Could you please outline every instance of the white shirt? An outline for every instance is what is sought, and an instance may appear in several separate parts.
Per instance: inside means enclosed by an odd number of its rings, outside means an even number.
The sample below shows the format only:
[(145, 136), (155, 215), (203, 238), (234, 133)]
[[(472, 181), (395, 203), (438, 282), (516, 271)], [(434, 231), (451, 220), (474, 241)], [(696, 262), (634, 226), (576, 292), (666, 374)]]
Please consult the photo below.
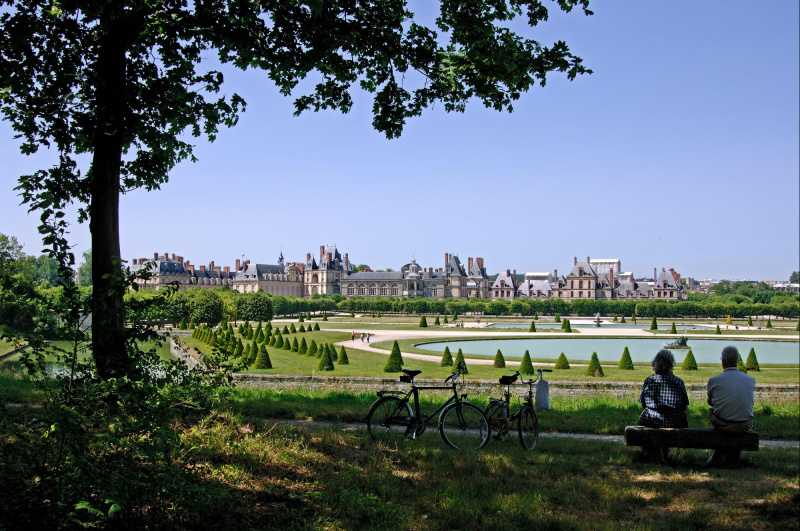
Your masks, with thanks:
[(753, 377), (742, 372), (735, 367), (729, 367), (719, 374), (709, 379), (707, 387), (707, 393), (715, 413), (719, 417), (725, 420), (735, 422), (741, 422), (753, 419), (755, 381)]

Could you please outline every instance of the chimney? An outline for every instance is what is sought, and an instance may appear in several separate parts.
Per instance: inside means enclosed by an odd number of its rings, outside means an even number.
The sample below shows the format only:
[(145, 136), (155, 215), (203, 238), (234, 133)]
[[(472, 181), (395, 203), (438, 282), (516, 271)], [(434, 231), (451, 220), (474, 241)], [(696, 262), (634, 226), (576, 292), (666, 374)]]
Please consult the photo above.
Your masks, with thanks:
[(557, 280), (558, 276), (558, 274), (557, 269), (554, 269), (554, 280)]
[(476, 260), (479, 268), (483, 269), (484, 265), (484, 260), (482, 257), (478, 257)]
[(517, 278), (516, 268), (513, 272), (512, 283), (516, 284), (516, 276)]
[(187, 265), (188, 269), (191, 276), (194, 276), (195, 270), (195, 269), (194, 265)]
[(324, 245), (320, 245), (320, 261), (322, 261), (324, 257)]
[(182, 256), (178, 256), (177, 259), (180, 263), (183, 263), (183, 258)]
[(156, 252), (154, 252), (154, 258), (152, 259), (157, 260), (158, 260), (159, 256), (158, 258), (158, 253)]
[(654, 267), (654, 271), (653, 280), (655, 281), (657, 278), (657, 268)]
[(250, 264), (250, 260), (248, 259), (247, 259), (244, 264), (246, 266)]
[(169, 254), (165, 252), (163, 256), (163, 260), (165, 260), (165, 261), (169, 259), (168, 255)]
[(328, 267), (332, 267), (332, 253), (330, 252), (328, 252), (326, 256), (327, 260), (327, 263)]
[(217, 272), (221, 272), (221, 267), (219, 266), (217, 266), (212, 269)]
[(202, 266), (199, 266), (200, 271), (205, 272), (206, 270), (206, 266), (204, 265), (200, 265)]
[(209, 265), (209, 269), (212, 270), (216, 269), (215, 268), (214, 265), (214, 261), (211, 261)]
[(176, 256), (173, 252), (171, 255), (172, 260), (174, 261), (176, 260)]
[(590, 258), (587, 254), (587, 263), (590, 262)]
[(137, 265), (137, 259), (134, 258), (132, 261), (132, 265)]
[(240, 271), (241, 269), (241, 263), (240, 259), (236, 259), (235, 262), (235, 269), (236, 271)]
[(310, 263), (311, 259), (311, 257), (310, 253), (307, 253), (306, 256), (306, 262), (307, 264)]
[(470, 270), (471, 271), (473, 267), (473, 259), (472, 257), (468, 257), (468, 270)]
[(612, 268), (609, 273), (610, 283), (611, 288), (613, 289), (614, 287), (614, 272), (613, 268)]
[(229, 276), (230, 274), (230, 268), (229, 266), (225, 266), (223, 269), (224, 273)]
[(344, 261), (345, 267), (345, 269), (349, 269), (349, 257), (348, 253), (345, 253)]
[(577, 258), (575, 255), (574, 260), (574, 265), (578, 264), (577, 263)]

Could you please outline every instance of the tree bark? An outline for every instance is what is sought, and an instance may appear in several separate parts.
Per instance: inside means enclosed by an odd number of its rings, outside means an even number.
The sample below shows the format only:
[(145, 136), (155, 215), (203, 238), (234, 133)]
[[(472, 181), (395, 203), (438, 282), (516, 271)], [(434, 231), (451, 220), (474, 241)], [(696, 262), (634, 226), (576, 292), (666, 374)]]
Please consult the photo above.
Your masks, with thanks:
[(99, 376), (104, 379), (131, 375), (135, 367), (134, 360), (126, 353), (124, 329), (123, 308), (124, 283), (121, 266), (119, 228), (120, 173), (125, 123), (126, 91), (126, 65), (125, 44), (112, 18), (108, 23), (100, 25), (105, 29), (98, 42), (98, 55), (95, 68), (97, 117), (94, 134), (93, 157), (90, 175), (91, 202), (89, 208), (93, 259), (92, 264), (93, 295), (92, 300), (92, 349)]

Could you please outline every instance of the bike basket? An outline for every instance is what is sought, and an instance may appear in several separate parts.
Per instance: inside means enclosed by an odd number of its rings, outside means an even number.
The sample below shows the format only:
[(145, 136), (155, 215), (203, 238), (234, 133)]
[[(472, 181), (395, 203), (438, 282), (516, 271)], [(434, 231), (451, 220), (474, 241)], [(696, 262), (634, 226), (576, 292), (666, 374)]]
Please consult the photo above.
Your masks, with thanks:
[(400, 381), (406, 383), (411, 383), (413, 378), (407, 375), (403, 375), (399, 377)]

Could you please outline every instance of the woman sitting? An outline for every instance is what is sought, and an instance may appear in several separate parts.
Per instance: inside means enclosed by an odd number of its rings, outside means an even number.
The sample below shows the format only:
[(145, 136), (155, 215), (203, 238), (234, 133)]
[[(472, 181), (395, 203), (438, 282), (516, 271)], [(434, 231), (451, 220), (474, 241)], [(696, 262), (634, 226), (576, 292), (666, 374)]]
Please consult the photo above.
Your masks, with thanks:
[[(660, 350), (653, 359), (651, 364), (655, 374), (646, 378), (643, 385), (639, 400), (644, 409), (638, 420), (638, 425), (655, 428), (683, 428), (688, 426), (686, 410), (689, 402), (684, 383), (681, 379), (671, 373), (675, 365), (675, 360), (671, 352), (667, 350)], [(645, 458), (656, 452), (656, 448), (644, 448)], [(668, 448), (661, 448), (663, 459), (666, 460), (668, 455)]]

